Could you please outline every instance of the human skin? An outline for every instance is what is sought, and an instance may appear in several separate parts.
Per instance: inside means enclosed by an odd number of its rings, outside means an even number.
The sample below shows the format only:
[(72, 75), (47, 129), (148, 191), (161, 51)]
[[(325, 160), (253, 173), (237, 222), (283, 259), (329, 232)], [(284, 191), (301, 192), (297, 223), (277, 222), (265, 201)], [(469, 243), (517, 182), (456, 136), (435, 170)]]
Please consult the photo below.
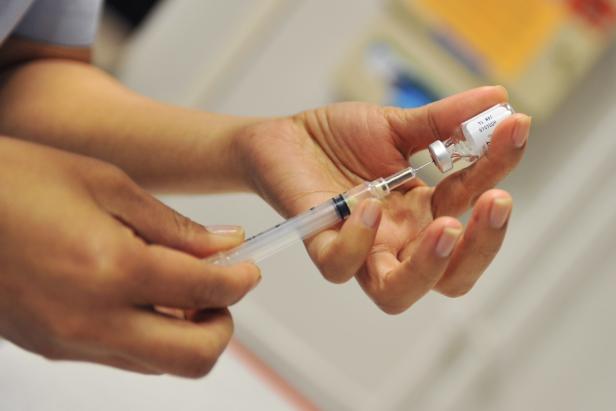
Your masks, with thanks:
[[(407, 166), (407, 156), (427, 147), (431, 141), (448, 137), (461, 122), (494, 104), (508, 100), (503, 87), (486, 87), (472, 90), (412, 111), (361, 103), (341, 103), (286, 117), (274, 118), (249, 118), (221, 115), (166, 105), (135, 94), (104, 73), (87, 63), (87, 51), (65, 50), (14, 39), (0, 48), (0, 62), (4, 62), (3, 82), (0, 91), (0, 133), (104, 160), (123, 170), (139, 184), (151, 190), (189, 192), (253, 191), (286, 217), (295, 215), (363, 181), (389, 175)], [(328, 281), (343, 282), (355, 277), (371, 299), (386, 313), (401, 313), (432, 289), (452, 297), (467, 293), (495, 256), (503, 240), (512, 206), (511, 195), (493, 187), (514, 168), (524, 153), (531, 118), (518, 113), (502, 123), (495, 132), (487, 155), (470, 167), (449, 176), (432, 188), (418, 180), (380, 202), (373, 200), (362, 203), (343, 225), (324, 231), (305, 242), (310, 256)], [(457, 217), (472, 206), (473, 210), (465, 231)], [(152, 303), (188, 309), (176, 301)], [(65, 301), (65, 309), (70, 309), (72, 301)], [(39, 293), (46, 293), (42, 283)]]
[[(496, 255), (503, 241), (512, 206), (511, 196), (505, 191), (492, 188), (518, 164), (526, 146), (531, 119), (523, 114), (516, 114), (501, 123), (495, 131), (487, 154), (470, 167), (446, 177), (435, 187), (428, 187), (419, 179), (380, 202), (371, 199), (372, 211), (366, 203), (341, 226), (320, 233), (306, 242), (308, 252), (325, 277), (334, 282), (343, 282), (355, 277), (364, 290), (382, 310), (392, 314), (401, 313), (432, 288), (454, 298), (468, 292)], [(361, 103), (341, 103), (305, 112), (286, 119), (268, 121), (248, 128), (239, 138), (241, 162), (251, 173), (251, 187), (285, 216), (294, 215), (360, 183), (392, 174), (408, 166), (408, 156), (427, 147), (434, 139), (446, 139), (463, 121), (508, 98), (503, 87), (484, 87), (456, 95), (417, 110), (404, 110)], [(473, 207), (465, 232), (456, 217)]]
[[(226, 307), (234, 303), (257, 284), (261, 274), (255, 265), (243, 263), (229, 268), (204, 264), (198, 257), (237, 245), (243, 238), (242, 230), (206, 229), (175, 213), (143, 190), (116, 167), (95, 159), (0, 136), (0, 288), (0, 335), (27, 349), (53, 359), (90, 361), (146, 373), (169, 373), (189, 377), (201, 376), (209, 371), (229, 340), (232, 332), (232, 322)], [(197, 311), (190, 322), (154, 311), (155, 306), (183, 308)]]

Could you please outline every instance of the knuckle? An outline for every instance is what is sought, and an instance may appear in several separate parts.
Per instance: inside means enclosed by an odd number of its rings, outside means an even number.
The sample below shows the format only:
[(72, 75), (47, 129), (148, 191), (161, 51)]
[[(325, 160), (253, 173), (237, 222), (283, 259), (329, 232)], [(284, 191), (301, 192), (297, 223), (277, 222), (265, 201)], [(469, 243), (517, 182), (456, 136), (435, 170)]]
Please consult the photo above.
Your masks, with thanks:
[(92, 171), (90, 184), (96, 185), (96, 193), (100, 190), (109, 190), (112, 192), (125, 191), (128, 189), (133, 189), (135, 184), (130, 178), (127, 173), (120, 168), (112, 164), (95, 159), (88, 159), (92, 162), (91, 167)]
[(341, 246), (333, 245), (332, 247), (319, 253), (315, 261), (324, 278), (328, 281), (335, 284), (341, 284), (346, 282), (352, 278), (356, 273), (357, 270), (354, 269), (353, 259), (358, 259), (348, 255), (349, 253), (339, 247)]
[(194, 286), (189, 294), (189, 304), (194, 308), (203, 308), (210, 303), (214, 302), (216, 298), (221, 296), (220, 286), (216, 280), (211, 282), (203, 282), (199, 284)]
[(440, 293), (450, 298), (458, 298), (464, 296), (469, 293), (473, 286), (475, 282), (452, 282), (439, 287), (437, 289)]
[(132, 181), (126, 172), (120, 168), (112, 164), (106, 163), (102, 163), (99, 168), (99, 177), (107, 183), (119, 187), (128, 187)]
[(402, 313), (408, 309), (411, 304), (404, 303), (400, 301), (400, 298), (393, 296), (388, 293), (382, 292), (377, 292), (372, 294), (372, 298), (375, 303), (380, 310), (389, 315), (397, 315)]
[(184, 376), (190, 378), (200, 378), (210, 373), (217, 361), (217, 357), (213, 356), (209, 353), (205, 351), (201, 351), (194, 354), (189, 362), (185, 366), (181, 373)]
[(260, 276), (258, 267), (252, 264), (243, 264), (229, 268), (224, 268), (220, 271), (213, 272), (208, 281), (204, 281), (198, 286), (194, 288), (192, 302), (198, 305), (231, 305), (236, 303), (254, 287)]
[(93, 269), (95, 275), (99, 280), (101, 285), (111, 287), (116, 290), (120, 287), (136, 284), (142, 287), (148, 280), (149, 276), (147, 270), (138, 270), (134, 269), (134, 262), (126, 258), (126, 251), (115, 249), (111, 249), (99, 256)]
[(443, 273), (442, 271), (438, 271), (433, 269), (423, 268), (418, 268), (413, 270), (416, 274), (417, 283), (417, 287), (421, 287), (423, 289), (430, 289)]
[(391, 301), (387, 301), (385, 302), (376, 302), (377, 306), (385, 313), (389, 315), (398, 315), (406, 311), (409, 307), (409, 305), (396, 303)]
[(177, 212), (173, 210), (170, 210), (171, 219), (171, 223), (181, 239), (186, 239), (186, 241), (190, 241), (193, 231), (192, 229), (194, 224), (191, 220)]
[[(141, 283), (144, 279), (140, 277), (148, 274), (134, 269), (138, 266), (136, 265), (134, 248), (129, 249), (124, 245), (120, 245), (110, 237), (100, 234), (84, 240), (80, 245), (78, 250), (73, 254), (72, 269), (73, 275), (80, 278), (80, 283), (90, 291), (98, 294), (119, 291), (124, 286), (129, 285), (128, 281)], [(85, 272), (87, 278), (83, 278)]]
[(117, 291), (118, 287), (123, 287), (128, 290), (144, 290), (149, 289), (153, 280), (152, 267), (148, 261), (136, 261), (135, 253), (129, 253), (125, 251), (120, 251), (111, 257), (107, 268), (108, 274), (113, 280), (113, 285)]
[(381, 277), (369, 275), (365, 267), (358, 272), (358, 280), (364, 291), (371, 299), (378, 308), (385, 313), (391, 315), (396, 315), (402, 313), (412, 305), (412, 301), (403, 293), (385, 279)]
[(117, 275), (127, 270), (132, 272), (134, 267), (135, 253), (135, 248), (128, 249), (125, 244), (121, 246), (115, 244), (109, 246), (105, 254), (99, 263), (99, 272)]
[(141, 207), (146, 211), (151, 195), (143, 189), (123, 170), (113, 165), (108, 165), (100, 174), (99, 178), (101, 181), (97, 189), (107, 193), (110, 196), (120, 196), (130, 201), (135, 204), (135, 207)]
[(114, 272), (119, 265), (119, 257), (120, 249), (110, 239), (103, 235), (97, 235), (84, 240), (81, 244), (80, 260), (86, 270), (93, 273), (97, 274)]
[[(357, 274), (358, 270), (356, 267), (363, 265), (363, 260), (361, 256), (352, 256), (342, 253), (336, 253), (329, 256), (329, 260), (322, 266), (322, 272), (324, 277), (329, 281), (336, 284), (341, 284), (346, 282), (352, 278)], [(362, 262), (357, 263), (358, 260)]]
[(321, 272), (326, 280), (334, 284), (342, 284), (348, 282), (354, 275), (354, 273), (350, 273), (346, 272), (346, 270), (338, 268), (323, 266)]

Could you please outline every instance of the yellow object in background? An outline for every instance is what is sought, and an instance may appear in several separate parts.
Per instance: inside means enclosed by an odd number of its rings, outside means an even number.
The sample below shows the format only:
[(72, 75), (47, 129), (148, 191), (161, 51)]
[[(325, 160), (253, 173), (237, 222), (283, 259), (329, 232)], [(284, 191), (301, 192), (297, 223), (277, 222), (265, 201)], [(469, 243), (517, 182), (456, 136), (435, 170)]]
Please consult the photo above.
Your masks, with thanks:
[(425, 18), (446, 32), (450, 31), (463, 48), (470, 48), (471, 57), (479, 60), (479, 67), (500, 78), (513, 78), (518, 76), (548, 43), (560, 25), (566, 22), (567, 11), (563, 2), (553, 1), (521, 0), (510, 1), (454, 0), (417, 0), (418, 5), (425, 14)]
[(511, 102), (520, 111), (530, 114), (537, 120), (545, 119), (556, 109), (611, 44), (616, 30), (616, 0), (389, 0), (387, 11), (358, 44), (342, 66), (338, 76), (339, 89), (345, 99), (355, 99), (405, 107), (415, 107), (431, 100), (484, 84), (503, 84), (509, 91)]

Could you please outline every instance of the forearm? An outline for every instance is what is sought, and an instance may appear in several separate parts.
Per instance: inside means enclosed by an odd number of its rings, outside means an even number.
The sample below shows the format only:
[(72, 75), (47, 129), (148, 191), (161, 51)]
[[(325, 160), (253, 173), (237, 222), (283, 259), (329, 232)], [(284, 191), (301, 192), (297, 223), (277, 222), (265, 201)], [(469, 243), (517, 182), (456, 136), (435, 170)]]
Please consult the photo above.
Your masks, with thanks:
[(254, 119), (220, 115), (166, 105), (135, 94), (103, 72), (87, 64), (66, 60), (42, 59), (20, 65), (4, 74), (0, 90), (0, 133), (6, 134), (102, 159), (117, 165), (144, 186), (158, 190), (200, 192), (204, 191), (247, 190), (243, 169), (237, 160), (234, 135), (247, 126), (258, 121)]

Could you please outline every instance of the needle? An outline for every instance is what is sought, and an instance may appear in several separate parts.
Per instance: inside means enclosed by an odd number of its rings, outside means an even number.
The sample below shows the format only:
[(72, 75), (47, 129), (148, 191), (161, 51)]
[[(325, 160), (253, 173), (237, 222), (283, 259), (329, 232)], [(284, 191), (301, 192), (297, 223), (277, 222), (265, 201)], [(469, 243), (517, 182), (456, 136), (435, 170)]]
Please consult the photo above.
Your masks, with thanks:
[(434, 162), (430, 161), (422, 165), (417, 168), (415, 168), (415, 171), (418, 171), (433, 163)]

